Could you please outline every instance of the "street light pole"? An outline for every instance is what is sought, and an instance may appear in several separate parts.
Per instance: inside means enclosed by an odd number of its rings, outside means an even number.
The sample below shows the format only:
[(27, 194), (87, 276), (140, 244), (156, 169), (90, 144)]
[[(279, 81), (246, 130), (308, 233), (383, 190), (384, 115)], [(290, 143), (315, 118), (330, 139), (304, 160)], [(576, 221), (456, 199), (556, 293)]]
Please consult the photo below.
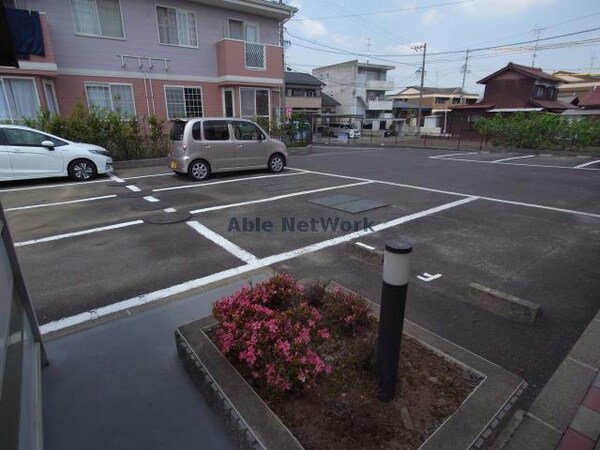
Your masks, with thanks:
[(417, 137), (420, 137), (421, 133), (421, 126), (422, 106), (423, 92), (425, 73), (426, 52), (427, 44), (425, 43), (417, 45), (411, 47), (416, 51), (423, 51), (423, 55), (421, 71), (421, 78), (420, 87), (418, 108), (417, 129)]

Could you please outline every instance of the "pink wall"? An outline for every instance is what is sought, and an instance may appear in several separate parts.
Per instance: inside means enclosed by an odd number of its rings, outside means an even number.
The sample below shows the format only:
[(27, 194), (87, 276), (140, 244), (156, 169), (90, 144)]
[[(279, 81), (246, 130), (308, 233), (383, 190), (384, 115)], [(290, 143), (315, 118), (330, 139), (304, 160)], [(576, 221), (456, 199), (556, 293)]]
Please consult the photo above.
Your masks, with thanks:
[[(85, 92), (85, 83), (123, 83), (132, 84), (137, 117), (141, 120), (148, 116), (148, 104), (150, 108), (150, 115), (153, 114), (153, 110), (150, 86), (150, 81), (146, 81), (146, 90), (144, 86), (144, 80), (136, 78), (125, 78), (103, 77), (60, 75), (55, 81), (57, 96), (60, 107), (60, 111), (62, 115), (70, 114), (79, 100), (87, 107), (87, 100)], [(202, 88), (203, 116), (223, 116), (222, 99), (222, 87), (234, 89), (235, 115), (240, 116), (239, 84), (224, 86), (214, 83), (182, 81), (152, 80), (152, 90), (154, 94), (154, 105), (158, 118), (167, 119), (166, 111), (165, 86), (190, 86)], [(265, 87), (271, 89), (271, 111), (279, 106), (280, 97), (278, 92), (281, 87), (280, 85), (260, 85), (244, 84), (248, 86)], [(38, 80), (39, 88), (41, 93), (41, 81)], [(146, 100), (146, 92), (148, 96), (148, 102)]]
[(266, 60), (265, 62), (266, 70), (248, 70), (245, 65), (245, 43), (241, 41), (225, 39), (216, 43), (217, 51), (218, 76), (231, 75), (257, 77), (274, 78), (281, 79), (283, 72), (283, 53), (281, 47), (271, 46), (266, 46)]

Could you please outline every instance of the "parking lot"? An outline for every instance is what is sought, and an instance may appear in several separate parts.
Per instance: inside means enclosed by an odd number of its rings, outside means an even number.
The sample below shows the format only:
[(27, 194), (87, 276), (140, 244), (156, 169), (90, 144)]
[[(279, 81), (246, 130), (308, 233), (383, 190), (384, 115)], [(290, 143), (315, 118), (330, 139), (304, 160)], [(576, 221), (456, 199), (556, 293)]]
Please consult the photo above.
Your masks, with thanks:
[[(161, 167), (119, 170), (113, 176), (86, 183), (51, 180), (1, 184), (0, 197), (43, 333), (173, 296), (264, 267), (289, 272), (298, 278), (317, 277), (330, 278), (377, 301), (381, 282), (381, 267), (348, 253), (345, 244), (357, 242), (380, 249), (386, 240), (400, 237), (414, 242), (407, 318), (524, 377), (532, 386), (529, 398), (544, 384), (600, 306), (600, 160), (592, 158), (458, 152), (417, 149), (358, 149), (317, 147), (312, 155), (291, 157), (285, 173), (250, 172), (219, 175), (203, 183), (194, 183)], [(471, 281), (541, 304), (544, 316), (533, 325), (517, 323), (478, 309), (462, 301)]]

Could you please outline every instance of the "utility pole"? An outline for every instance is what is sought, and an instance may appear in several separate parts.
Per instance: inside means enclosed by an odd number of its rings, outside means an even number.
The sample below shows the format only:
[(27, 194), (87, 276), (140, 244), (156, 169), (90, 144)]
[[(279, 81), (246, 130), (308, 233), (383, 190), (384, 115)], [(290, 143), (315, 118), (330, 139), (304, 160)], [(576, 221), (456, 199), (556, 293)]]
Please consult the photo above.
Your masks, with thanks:
[(413, 50), (418, 51), (423, 51), (423, 55), (421, 71), (421, 76), (420, 87), (418, 108), (417, 127), (417, 137), (420, 137), (421, 133), (421, 126), (422, 106), (423, 92), (425, 73), (426, 51), (427, 43), (412, 46)]
[(536, 33), (536, 39), (535, 43), (533, 56), (532, 61), (532, 67), (534, 67), (536, 58), (537, 57), (538, 43), (540, 36), (540, 31), (543, 29), (539, 28), (535, 28), (534, 30)]
[(467, 49), (466, 52), (465, 62), (462, 68), (463, 75), (460, 95), (460, 99), (459, 104), (463, 104), (464, 94), (465, 83), (466, 79), (466, 75), (468, 71), (468, 69), (469, 49)]
[(367, 58), (366, 63), (369, 63), (370, 56), (371, 50), (371, 39), (369, 36), (367, 39)]
[(590, 65), (589, 69), (588, 74), (591, 75), (593, 70), (596, 57), (596, 53), (594, 52), (593, 52), (590, 59)]

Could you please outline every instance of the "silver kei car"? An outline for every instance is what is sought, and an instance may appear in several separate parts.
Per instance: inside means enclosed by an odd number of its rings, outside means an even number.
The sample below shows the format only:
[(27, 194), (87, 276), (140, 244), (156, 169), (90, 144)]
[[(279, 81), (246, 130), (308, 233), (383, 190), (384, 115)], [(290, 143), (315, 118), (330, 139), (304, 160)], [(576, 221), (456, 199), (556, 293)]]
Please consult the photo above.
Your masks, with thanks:
[(270, 137), (260, 126), (249, 120), (233, 118), (190, 118), (173, 121), (169, 137), (169, 154), (168, 159), (169, 167), (176, 173), (189, 175), (193, 180), (200, 181), (205, 180), (212, 173), (250, 169), (266, 168), (272, 172), (278, 173), (284, 170), (288, 155), (285, 144)]

